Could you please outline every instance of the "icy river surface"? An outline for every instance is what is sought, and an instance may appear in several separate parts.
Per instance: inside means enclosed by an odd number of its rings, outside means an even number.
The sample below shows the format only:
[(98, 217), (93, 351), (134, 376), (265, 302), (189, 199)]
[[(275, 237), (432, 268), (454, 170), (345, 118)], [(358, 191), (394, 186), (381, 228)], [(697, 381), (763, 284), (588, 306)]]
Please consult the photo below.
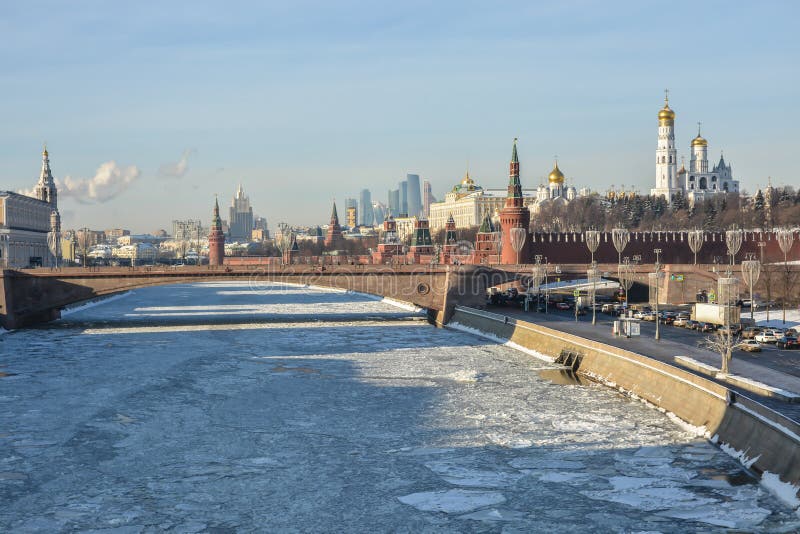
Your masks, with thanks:
[(110, 531), (115, 532), (450, 532), (708, 532), (731, 528), (756, 531), (796, 531), (798, 517), (740, 469), (735, 461), (661, 412), (599, 385), (563, 385), (539, 376), (551, 365), (522, 352), (462, 332), (433, 328), (416, 314), (364, 296), (287, 286), (219, 283), (148, 288), (70, 313), (57, 323), (0, 335), (0, 532)]

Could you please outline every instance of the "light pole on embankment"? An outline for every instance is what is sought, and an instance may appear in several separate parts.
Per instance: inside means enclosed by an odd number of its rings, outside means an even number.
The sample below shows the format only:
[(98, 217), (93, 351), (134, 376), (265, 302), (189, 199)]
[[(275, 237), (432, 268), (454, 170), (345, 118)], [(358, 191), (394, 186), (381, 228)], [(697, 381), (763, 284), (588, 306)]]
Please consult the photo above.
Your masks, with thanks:
[[(600, 238), (600, 232), (597, 230), (587, 230), (585, 233), (585, 242), (591, 254), (592, 296), (591, 302), (592, 308), (592, 324), (596, 326), (595, 295), (596, 289), (595, 280), (596, 266), (594, 258), (594, 254), (599, 246)], [(587, 271), (587, 278), (590, 273)]]
[(652, 291), (654, 286), (655, 297), (654, 299), (656, 328), (655, 335), (655, 339), (660, 341), (660, 319), (658, 310), (659, 298), (659, 288), (660, 280), (662, 275), (660, 261), (660, 255), (663, 249), (655, 248), (654, 252), (656, 256), (655, 271), (651, 277), (651, 289)]

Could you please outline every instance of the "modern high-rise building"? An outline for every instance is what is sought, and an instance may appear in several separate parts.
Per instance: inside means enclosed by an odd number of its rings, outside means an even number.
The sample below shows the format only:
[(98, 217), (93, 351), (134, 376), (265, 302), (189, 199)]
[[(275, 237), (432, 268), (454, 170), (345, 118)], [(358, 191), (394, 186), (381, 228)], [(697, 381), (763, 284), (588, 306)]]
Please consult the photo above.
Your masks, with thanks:
[(374, 215), (375, 225), (378, 225), (382, 223), (386, 217), (386, 207), (382, 202), (374, 201), (372, 205)]
[(398, 217), (400, 213), (400, 190), (398, 189), (388, 190), (388, 210), (389, 214), (393, 217)]
[(244, 196), (242, 185), (240, 184), (236, 195), (233, 199), (232, 204), (229, 210), (229, 235), (232, 241), (240, 240), (249, 242), (251, 238), (253, 227), (253, 210), (250, 204), (249, 197)]
[(353, 198), (345, 198), (345, 214), (346, 226), (351, 228), (355, 228), (358, 224), (358, 215), (357, 200)]
[(407, 181), (403, 181), (399, 183), (400, 196), (399, 201), (400, 217), (408, 217), (408, 185)]
[(422, 201), (423, 205), (422, 210), (422, 214), (425, 218), (429, 218), (430, 214), (430, 205), (436, 201), (436, 200), (432, 193), (432, 188), (430, 182), (424, 179), (422, 187)]
[(359, 224), (366, 226), (374, 226), (374, 214), (372, 208), (371, 192), (367, 189), (363, 189), (360, 194), (359, 203)]
[(407, 188), (408, 210), (408, 215), (419, 217), (422, 212), (422, 204), (420, 184), (420, 180), (419, 175), (409, 173), (406, 178)]

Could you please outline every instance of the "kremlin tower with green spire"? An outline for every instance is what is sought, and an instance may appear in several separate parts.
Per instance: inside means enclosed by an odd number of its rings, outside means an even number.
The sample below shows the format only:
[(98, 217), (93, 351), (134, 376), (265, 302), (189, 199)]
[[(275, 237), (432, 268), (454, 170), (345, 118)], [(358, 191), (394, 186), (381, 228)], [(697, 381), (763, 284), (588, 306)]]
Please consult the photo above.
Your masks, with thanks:
[[(504, 208), (500, 212), (500, 223), (502, 231), (501, 258), (501, 264), (509, 264), (528, 263), (530, 239), (529, 233), (530, 217), (530, 210), (524, 206), (524, 202), (520, 180), (520, 166), (517, 151), (517, 141), (515, 137), (510, 165), (508, 190)], [(523, 232), (516, 231), (515, 228), (523, 229)]]

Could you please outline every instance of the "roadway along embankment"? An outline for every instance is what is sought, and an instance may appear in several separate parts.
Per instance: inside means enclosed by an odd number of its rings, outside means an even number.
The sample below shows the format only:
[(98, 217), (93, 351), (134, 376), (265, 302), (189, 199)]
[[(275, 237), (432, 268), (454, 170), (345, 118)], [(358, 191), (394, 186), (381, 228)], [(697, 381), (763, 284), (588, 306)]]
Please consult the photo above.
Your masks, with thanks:
[(579, 374), (624, 391), (673, 414), (690, 425), (703, 428), (707, 437), (750, 469), (763, 476), (766, 482), (775, 478), (767, 473), (777, 474), (782, 482), (793, 486), (791, 490), (796, 496), (800, 487), (800, 424), (748, 398), (735, 394), (728, 388), (679, 368), (636, 353), (535, 324), (472, 308), (456, 307), (450, 323), (481, 332), (491, 337), (506, 340), (554, 359), (566, 350), (580, 355)]

